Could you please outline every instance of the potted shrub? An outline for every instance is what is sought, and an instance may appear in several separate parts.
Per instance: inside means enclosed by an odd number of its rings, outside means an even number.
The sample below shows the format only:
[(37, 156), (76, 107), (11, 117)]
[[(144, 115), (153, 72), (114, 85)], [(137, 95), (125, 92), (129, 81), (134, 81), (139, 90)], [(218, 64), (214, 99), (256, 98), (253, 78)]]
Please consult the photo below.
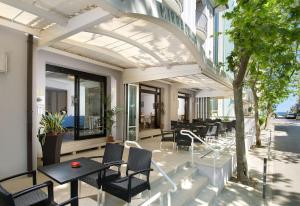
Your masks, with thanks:
[(105, 113), (105, 123), (107, 139), (105, 140), (108, 142), (112, 142), (114, 141), (114, 137), (112, 135), (112, 129), (114, 125), (116, 122), (116, 118), (115, 118), (118, 113), (122, 111), (122, 108), (114, 107), (112, 109), (108, 109), (111, 108), (111, 99), (110, 97), (106, 97), (106, 99), (105, 99), (107, 107)]
[(41, 125), (38, 131), (38, 135), (37, 136), (41, 145), (42, 149), (43, 157), (43, 165), (48, 165), (58, 163), (60, 162), (60, 155), (63, 136), (63, 134), (65, 130), (62, 125), (62, 122), (65, 116), (65, 113), (61, 114), (55, 113), (56, 114), (52, 114), (42, 115), (42, 120), (41, 118), (40, 125)]

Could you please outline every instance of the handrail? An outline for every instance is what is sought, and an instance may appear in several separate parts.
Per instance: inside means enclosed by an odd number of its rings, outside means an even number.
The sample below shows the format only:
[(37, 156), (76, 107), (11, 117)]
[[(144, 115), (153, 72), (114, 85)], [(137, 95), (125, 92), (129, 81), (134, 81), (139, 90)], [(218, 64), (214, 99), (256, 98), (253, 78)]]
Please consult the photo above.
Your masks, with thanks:
[(183, 135), (189, 136), (191, 139), (193, 144), (194, 140), (195, 137), (197, 139), (204, 144), (209, 147), (209, 149), (213, 150), (215, 152), (219, 152), (210, 145), (204, 141), (192, 132), (189, 130), (182, 130), (179, 132)]
[[(176, 184), (165, 172), (154, 160), (151, 160), (152, 164), (165, 179), (172, 185), (173, 189), (172, 188), (171, 192), (176, 192), (177, 190), (177, 186)], [(124, 144), (126, 148), (129, 148), (128, 144), (132, 144), (136, 146), (137, 147), (142, 149), (142, 148), (138, 143), (134, 141), (128, 141), (130, 140), (127, 141), (126, 140)]]
[(216, 159), (218, 155), (218, 152), (220, 152), (209, 145), (209, 144), (204, 141), (192, 132), (193, 131), (187, 130), (181, 130), (180, 133), (181, 135), (185, 135), (191, 138), (192, 142), (192, 164), (194, 164), (194, 138), (198, 139), (201, 142), (206, 145), (210, 148), (210, 151), (212, 151), (214, 155), (213, 162), (213, 185), (216, 185)]

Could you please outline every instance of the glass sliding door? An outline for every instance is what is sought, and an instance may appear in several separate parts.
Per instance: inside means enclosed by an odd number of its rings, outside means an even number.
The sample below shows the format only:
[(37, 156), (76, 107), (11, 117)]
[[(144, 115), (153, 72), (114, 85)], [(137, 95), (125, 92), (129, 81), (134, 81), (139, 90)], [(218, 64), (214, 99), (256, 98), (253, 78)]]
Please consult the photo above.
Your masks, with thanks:
[(78, 140), (90, 138), (103, 137), (106, 135), (105, 126), (105, 113), (106, 107), (104, 99), (106, 95), (106, 77), (100, 76), (78, 71), (50, 65), (46, 65), (46, 111), (51, 112), (51, 113), (65, 111), (66, 115), (63, 121), (63, 125), (67, 130), (64, 141), (73, 140)]
[(46, 97), (45, 111), (46, 115), (51, 114), (60, 113), (64, 113), (66, 114), (65, 118), (63, 122), (63, 126), (66, 130), (63, 137), (63, 141), (73, 141), (75, 136), (75, 121), (74, 116), (75, 106), (74, 101), (75, 91), (74, 87), (75, 81), (75, 76), (69, 74), (61, 73), (50, 71), (46, 71)]
[(139, 91), (138, 85), (128, 84), (129, 85), (125, 85), (126, 95), (126, 100), (127, 106), (126, 110), (127, 116), (126, 123), (127, 121), (126, 130), (126, 139), (132, 141), (136, 141), (138, 138), (138, 101), (139, 103), (138, 96), (138, 89)]
[(104, 118), (104, 107), (102, 106), (104, 103), (103, 99), (104, 97), (103, 91), (104, 87), (103, 82), (90, 80), (81, 78), (79, 78), (79, 134), (79, 138), (84, 137), (99, 135), (104, 135), (104, 126), (103, 122)]

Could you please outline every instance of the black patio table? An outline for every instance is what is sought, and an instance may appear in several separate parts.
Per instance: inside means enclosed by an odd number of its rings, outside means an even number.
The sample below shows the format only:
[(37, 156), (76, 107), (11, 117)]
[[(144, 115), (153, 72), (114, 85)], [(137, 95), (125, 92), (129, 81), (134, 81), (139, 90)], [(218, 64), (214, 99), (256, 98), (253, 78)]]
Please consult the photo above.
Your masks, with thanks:
[[(45, 166), (38, 168), (38, 172), (39, 171), (48, 177), (60, 184), (71, 183), (71, 186), (70, 190), (71, 198), (78, 197), (78, 179), (85, 176), (95, 173), (99, 172), (104, 169), (108, 167), (105, 165), (90, 159), (86, 158), (82, 157), (84, 158), (80, 158), (67, 161), (51, 165)], [(71, 162), (75, 162), (73, 161), (80, 162), (81, 167), (77, 168), (72, 168), (71, 166)], [(78, 206), (78, 198), (77, 201), (73, 201), (70, 206)]]

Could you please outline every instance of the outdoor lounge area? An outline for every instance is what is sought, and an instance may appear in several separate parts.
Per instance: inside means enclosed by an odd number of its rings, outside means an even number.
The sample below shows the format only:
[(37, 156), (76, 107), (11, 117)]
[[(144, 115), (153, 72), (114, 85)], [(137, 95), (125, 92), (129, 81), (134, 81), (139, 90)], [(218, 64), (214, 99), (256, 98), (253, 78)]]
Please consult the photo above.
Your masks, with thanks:
[[(40, 184), (44, 182), (51, 181), (54, 185), (54, 197), (55, 201), (60, 203), (69, 199), (74, 185), (62, 180), (61, 178), (72, 177), (72, 171), (68, 172), (71, 168), (70, 161), (78, 161), (82, 163), (82, 170), (89, 170), (84, 174), (90, 174), (96, 171), (94, 178), (98, 178), (99, 171), (105, 171), (100, 162), (112, 165), (116, 162), (117, 167), (111, 171), (117, 172), (114, 178), (106, 176), (107, 182), (104, 177), (101, 181), (105, 185), (100, 193), (96, 181), (94, 185), (88, 176), (78, 178), (79, 182), (78, 190), (79, 194), (75, 192), (73, 196), (78, 194), (79, 200), (79, 205), (84, 205), (88, 206), (97, 205), (97, 201), (102, 201), (102, 205), (127, 205), (126, 201), (122, 200), (115, 194), (110, 192), (109, 181), (118, 182), (118, 173), (126, 177), (126, 168), (131, 167), (134, 171), (141, 170), (136, 167), (136, 162), (148, 164), (142, 171), (144, 172), (146, 167), (151, 168), (149, 181), (151, 190), (147, 190), (136, 196), (131, 198), (131, 205), (143, 205), (148, 200), (165, 205), (172, 201), (172, 205), (192, 205), (205, 204), (205, 201), (212, 201), (222, 189), (233, 172), (235, 168), (234, 157), (234, 129), (230, 131), (228, 129), (224, 135), (218, 135), (207, 144), (206, 142), (195, 141), (190, 147), (189, 151), (182, 149), (175, 149), (172, 142), (161, 145), (160, 141), (164, 141), (164, 137), (157, 137), (139, 141), (138, 145), (134, 142), (128, 141), (124, 143), (124, 147), (118, 144), (107, 144), (106, 148), (83, 152), (75, 155), (68, 155), (62, 156), (60, 166), (53, 165), (38, 168), (37, 175), (37, 183)], [(32, 185), (32, 178), (24, 176), (18, 179), (1, 182), (2, 186), (12, 193), (28, 188)], [(147, 162), (144, 154), (139, 161), (139, 156), (134, 155), (134, 162), (131, 162), (132, 154), (132, 149), (138, 146), (151, 151), (152, 157), (152, 163), (151, 165), (151, 154)], [(90, 156), (96, 161), (99, 166), (94, 167), (88, 164)], [(104, 155), (103, 161), (97, 156)], [(33, 195), (31, 201), (39, 197)], [(23, 201), (30, 197), (25, 195)], [(127, 162), (127, 166), (123, 164), (121, 167), (122, 162)], [(193, 194), (193, 196), (187, 196), (186, 193)], [(203, 198), (209, 195), (211, 199)], [(171, 195), (171, 199), (169, 200), (167, 195)], [(76, 205), (76, 198), (72, 205)], [(179, 142), (176, 137), (175, 142)], [(67, 176), (62, 174), (67, 172)], [(136, 178), (141, 178), (141, 176), (136, 176)], [(59, 171), (64, 168), (65, 167), (64, 171)], [(53, 179), (56, 175), (57, 179)]]

